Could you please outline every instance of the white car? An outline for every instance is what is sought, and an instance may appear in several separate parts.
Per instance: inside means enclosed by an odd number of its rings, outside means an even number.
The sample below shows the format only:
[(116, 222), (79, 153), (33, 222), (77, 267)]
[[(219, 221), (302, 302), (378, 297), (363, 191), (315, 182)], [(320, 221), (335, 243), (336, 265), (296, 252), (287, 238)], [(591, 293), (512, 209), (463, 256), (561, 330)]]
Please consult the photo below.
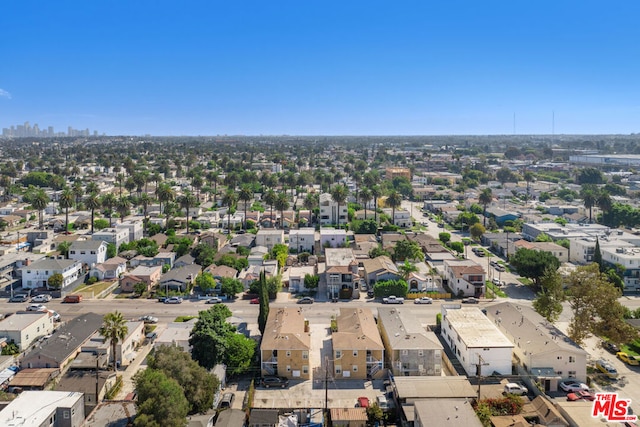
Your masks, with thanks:
[(414, 300), (414, 304), (431, 304), (433, 303), (433, 299), (429, 297), (421, 297)]
[(217, 297), (212, 297), (206, 300), (206, 304), (218, 304), (223, 302), (223, 300), (221, 298)]
[(589, 387), (585, 384), (578, 381), (572, 380), (567, 380), (569, 381), (564, 381), (559, 384), (560, 387), (563, 391), (568, 392), (585, 391), (589, 391)]
[(168, 297), (170, 298), (166, 298), (164, 301), (165, 304), (181, 304), (183, 300), (182, 299), (181, 297)]
[(27, 306), (26, 310), (29, 311), (37, 311), (42, 312), (47, 311), (47, 307), (41, 304), (30, 304), (32, 305)]
[(33, 303), (48, 302), (52, 299), (50, 295), (46, 294), (43, 294), (35, 296), (31, 299), (32, 304)]
[(525, 395), (528, 393), (528, 389), (525, 387), (519, 384), (515, 383), (509, 383), (504, 386), (504, 394)]

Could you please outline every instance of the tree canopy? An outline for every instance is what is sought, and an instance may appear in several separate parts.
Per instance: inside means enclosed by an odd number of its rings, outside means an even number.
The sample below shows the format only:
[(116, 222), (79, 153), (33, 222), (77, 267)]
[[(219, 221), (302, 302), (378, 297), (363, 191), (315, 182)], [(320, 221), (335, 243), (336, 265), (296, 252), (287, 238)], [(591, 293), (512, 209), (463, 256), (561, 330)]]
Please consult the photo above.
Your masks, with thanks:
[(147, 368), (135, 374), (134, 381), (138, 397), (137, 415), (134, 423), (134, 427), (184, 427), (186, 423), (186, 417), (189, 411), (189, 404), (183, 390), (176, 380), (170, 378), (161, 371)]
[(560, 264), (559, 259), (549, 252), (533, 250), (533, 249), (522, 248), (517, 250), (515, 254), (510, 259), (511, 264), (517, 269), (519, 274), (533, 280), (538, 288), (540, 287), (540, 279), (546, 268), (552, 268), (553, 270), (557, 270)]

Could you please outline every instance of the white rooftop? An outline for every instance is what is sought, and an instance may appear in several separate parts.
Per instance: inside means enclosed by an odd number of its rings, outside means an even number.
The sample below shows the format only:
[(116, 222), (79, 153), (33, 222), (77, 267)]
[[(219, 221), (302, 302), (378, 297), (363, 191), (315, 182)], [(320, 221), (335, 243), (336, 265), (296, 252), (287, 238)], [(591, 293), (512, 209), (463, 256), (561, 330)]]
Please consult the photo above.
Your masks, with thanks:
[(6, 427), (33, 426), (38, 426), (43, 425), (48, 419), (59, 407), (68, 408), (72, 407), (79, 399), (83, 399), (83, 393), (63, 391), (25, 391), (8, 404), (0, 413), (0, 425)]
[(447, 320), (456, 331), (461, 340), (470, 348), (481, 347), (504, 347), (513, 348), (513, 344), (478, 308), (468, 308), (444, 309)]

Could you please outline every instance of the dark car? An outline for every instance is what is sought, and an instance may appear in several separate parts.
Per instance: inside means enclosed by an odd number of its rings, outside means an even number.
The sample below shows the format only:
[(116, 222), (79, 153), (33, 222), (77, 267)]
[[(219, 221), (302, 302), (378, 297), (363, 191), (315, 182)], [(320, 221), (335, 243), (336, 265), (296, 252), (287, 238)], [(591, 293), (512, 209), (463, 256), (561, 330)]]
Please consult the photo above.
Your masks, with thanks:
[(29, 300), (29, 296), (26, 294), (16, 294), (8, 300), (10, 301), (8, 302), (26, 302)]
[(602, 343), (602, 347), (607, 351), (612, 354), (617, 354), (620, 350), (618, 346), (611, 342), (607, 341), (603, 341)]
[(267, 388), (276, 387), (284, 388), (288, 386), (289, 382), (288, 378), (277, 376), (266, 376), (261, 379), (261, 383), (263, 387)]
[(473, 297), (467, 297), (469, 298), (464, 298), (462, 301), (462, 303), (473, 304), (478, 304), (479, 302), (479, 300), (477, 298)]

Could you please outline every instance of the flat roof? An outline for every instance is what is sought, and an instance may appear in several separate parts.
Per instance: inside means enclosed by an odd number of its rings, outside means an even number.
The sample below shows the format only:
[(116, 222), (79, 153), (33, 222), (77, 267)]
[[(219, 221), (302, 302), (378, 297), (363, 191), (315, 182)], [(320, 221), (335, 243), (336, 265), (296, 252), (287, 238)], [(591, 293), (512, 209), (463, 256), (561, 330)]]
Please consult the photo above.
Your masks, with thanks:
[(514, 346), (509, 340), (487, 317), (479, 308), (457, 308), (455, 309), (442, 309), (445, 313), (446, 319), (456, 331), (461, 340), (470, 348), (481, 347), (500, 347), (513, 348)]
[(78, 392), (48, 391), (25, 391), (8, 404), (0, 413), (0, 425), (5, 426), (9, 426), (42, 425), (55, 411), (58, 407), (70, 408), (79, 400), (83, 400), (83, 394)]
[(46, 318), (50, 315), (49, 312), (26, 311), (24, 312), (18, 312), (0, 321), (0, 335), (6, 331), (21, 331), (30, 325)]
[(398, 394), (403, 399), (413, 399), (434, 398), (438, 399), (445, 398), (475, 398), (478, 390), (471, 385), (466, 376), (439, 376), (401, 377), (395, 376), (394, 380)]

